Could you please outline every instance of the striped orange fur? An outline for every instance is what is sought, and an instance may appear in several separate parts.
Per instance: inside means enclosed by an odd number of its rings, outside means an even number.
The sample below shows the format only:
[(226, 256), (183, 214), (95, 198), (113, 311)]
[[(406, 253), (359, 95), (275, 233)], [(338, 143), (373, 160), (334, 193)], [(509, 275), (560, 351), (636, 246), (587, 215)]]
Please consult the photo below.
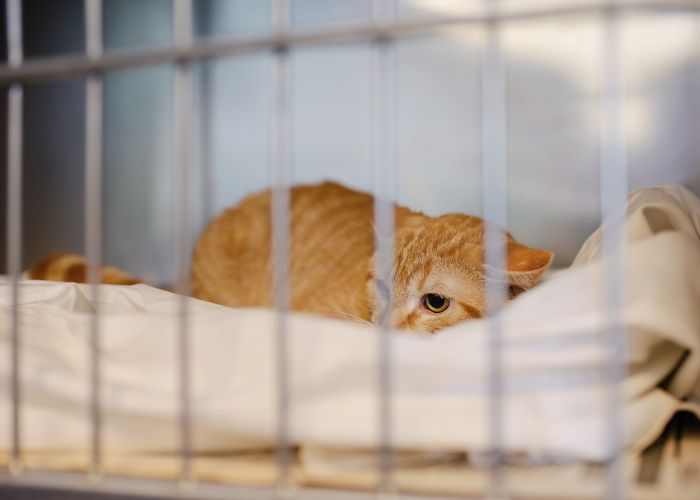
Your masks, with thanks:
[[(389, 312), (393, 326), (421, 332), (433, 332), (464, 320), (481, 317), (485, 312), (485, 284), (490, 274), (504, 277), (516, 293), (534, 286), (552, 261), (553, 253), (518, 244), (505, 230), (501, 232), (508, 244), (508, 264), (506, 270), (484, 270), (483, 221), (476, 217), (454, 213), (433, 218), (398, 205), (395, 210), (395, 253), (393, 275), (393, 296)], [(375, 274), (374, 276), (373, 196), (330, 182), (320, 184), (294, 187), (291, 191), (290, 297), (292, 310), (369, 322), (378, 320)], [(192, 262), (192, 290), (195, 297), (234, 307), (271, 306), (273, 302), (271, 259), (270, 190), (250, 196), (215, 219), (197, 242)], [(438, 314), (427, 309), (424, 300), (427, 294), (437, 294), (449, 300), (448, 308)], [(379, 277), (385, 284), (391, 278)]]
[[(83, 257), (73, 254), (59, 253), (50, 256), (44, 259), (28, 270), (28, 277), (31, 279), (83, 283), (87, 283), (88, 273), (88, 266), (86, 261)], [(100, 273), (101, 283), (121, 285), (130, 285), (140, 283), (140, 280), (116, 268), (107, 266), (102, 266)]]
[[(479, 318), (486, 314), (485, 287), (490, 276), (504, 277), (514, 295), (535, 286), (552, 260), (553, 253), (520, 245), (508, 232), (500, 231), (507, 244), (507, 265), (505, 269), (487, 269), (484, 264), (484, 222), (477, 217), (453, 213), (433, 218), (397, 205), (395, 209), (395, 245), (394, 266), (390, 276), (374, 276), (373, 196), (330, 182), (320, 184), (294, 187), (291, 192), (290, 290), (291, 309), (333, 317), (368, 322), (378, 321), (378, 304), (386, 304), (382, 311), (388, 314), (393, 326), (420, 332), (433, 332), (465, 320)], [(196, 244), (191, 265), (191, 290), (194, 297), (232, 307), (273, 306), (273, 278), (271, 266), (271, 192), (267, 190), (250, 196), (215, 219), (203, 233)], [(78, 256), (63, 254), (47, 258), (29, 271), (32, 278), (84, 282), (86, 274), (85, 260)], [(114, 268), (104, 267), (102, 271), (103, 283), (136, 284), (137, 279)], [(376, 290), (388, 290), (387, 282), (393, 279), (393, 291), (390, 304)], [(438, 312), (429, 308), (429, 296), (446, 308)]]

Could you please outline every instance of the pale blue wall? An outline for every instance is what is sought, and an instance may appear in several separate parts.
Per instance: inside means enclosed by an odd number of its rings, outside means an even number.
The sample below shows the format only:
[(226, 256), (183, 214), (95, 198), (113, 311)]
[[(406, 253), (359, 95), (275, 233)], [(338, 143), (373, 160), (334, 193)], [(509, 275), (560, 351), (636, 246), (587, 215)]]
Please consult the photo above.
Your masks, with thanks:
[[(598, 18), (569, 19), (526, 22), (505, 30), (504, 37), (508, 69), (509, 226), (516, 236), (529, 244), (555, 249), (558, 265), (568, 265), (585, 239), (600, 222), (599, 125), (603, 40)], [(432, 214), (454, 211), (481, 214), (481, 32), (477, 27), (467, 25), (458, 36), (452, 30), (432, 37), (418, 37), (397, 43), (398, 93), (399, 201)], [(622, 28), (622, 57), (630, 106), (629, 182), (631, 188), (679, 182), (700, 193), (700, 154), (695, 136), (700, 128), (698, 45), (700, 34), (697, 15), (671, 14), (630, 18)], [(366, 191), (372, 188), (369, 143), (371, 53), (366, 45), (305, 48), (294, 51), (291, 58), (293, 125), (292, 162), (295, 182), (312, 182), (331, 177)], [(268, 182), (267, 171), (269, 136), (264, 120), (269, 111), (270, 81), (269, 56), (257, 55), (240, 60), (217, 63), (210, 76), (210, 95), (214, 104), (211, 124), (215, 140), (212, 151), (216, 182), (215, 207), (220, 210)], [(316, 7), (308, 17), (297, 11), (295, 19), (302, 25), (318, 24), (325, 15), (320, 2), (302, 2)], [(674, 31), (684, 35), (664, 50), (648, 50), (655, 33), (663, 41)], [(351, 17), (358, 20), (369, 13), (359, 1)], [(325, 12), (326, 19), (335, 19), (332, 12)]]
[[(172, 148), (172, 69), (166, 65), (154, 67), (137, 68), (108, 74), (105, 83), (105, 138), (104, 143), (105, 167), (105, 262), (128, 269), (149, 282), (157, 283), (174, 274), (176, 268), (174, 251), (175, 233), (175, 179)], [(170, 0), (108, 0), (105, 4), (105, 46), (109, 49), (131, 49), (169, 44), (172, 36), (171, 5)]]
[[(587, 18), (523, 23), (504, 32), (508, 69), (508, 112), (510, 228), (520, 240), (556, 250), (560, 266), (568, 263), (584, 239), (599, 223), (598, 121), (602, 48), (599, 23)], [(477, 26), (466, 26), (462, 31), (409, 39), (397, 44), (398, 96), (399, 196), (401, 202), (432, 214), (448, 211), (481, 212), (480, 65), (482, 34)], [(105, 193), (105, 259), (155, 283), (170, 281), (174, 275), (175, 216), (177, 204), (172, 157), (172, 71), (167, 66), (123, 71), (109, 75), (106, 82)], [(699, 105), (698, 18), (680, 14), (630, 20), (624, 30), (623, 43), (631, 121), (630, 168), (632, 188), (678, 181), (700, 193)], [(195, 70), (200, 110), (193, 127), (192, 236), (200, 230), (208, 217), (269, 182), (272, 57), (266, 53), (212, 61)], [(370, 136), (371, 50), (364, 44), (298, 49), (291, 53), (293, 128), (292, 159), (295, 182), (310, 182), (331, 177), (361, 189), (371, 189)], [(29, 262), (55, 250), (82, 251), (82, 83), (71, 82), (27, 92), (25, 260)], [(169, 0), (105, 0), (105, 43), (109, 49), (167, 44), (171, 36)], [(204, 36), (242, 36), (270, 30), (270, 4), (260, 0), (204, 0), (198, 2), (197, 31)], [(368, 0), (295, 0), (294, 25), (308, 27), (366, 20), (370, 12)], [(46, 50), (78, 51), (82, 45), (82, 20), (77, 1), (60, 0), (62, 18), (52, 19), (51, 30), (35, 28), (33, 34)], [(407, 0), (402, 4), (401, 15), (422, 15), (422, 9)], [(201, 178), (202, 157), (210, 160), (213, 176), (206, 184)]]

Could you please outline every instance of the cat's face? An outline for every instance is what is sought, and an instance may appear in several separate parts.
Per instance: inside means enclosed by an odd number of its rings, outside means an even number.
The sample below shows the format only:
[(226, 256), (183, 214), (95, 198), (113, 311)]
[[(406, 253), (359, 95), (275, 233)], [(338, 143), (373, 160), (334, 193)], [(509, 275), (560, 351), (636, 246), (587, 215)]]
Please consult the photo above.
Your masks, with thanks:
[(450, 214), (436, 218), (420, 217), (401, 227), (397, 227), (391, 305), (388, 299), (389, 291), (386, 285), (388, 279), (379, 279), (373, 275), (368, 285), (375, 304), (372, 315), (373, 322), (378, 323), (383, 315), (389, 315), (384, 320), (393, 327), (425, 333), (432, 333), (466, 320), (482, 318), (486, 313), (486, 284), (489, 276), (500, 275), (510, 286), (510, 296), (514, 295), (535, 285), (552, 260), (553, 254), (547, 251), (528, 248), (515, 242), (507, 233), (503, 233), (508, 245), (508, 268), (504, 270), (485, 269), (483, 262), (482, 222), (477, 218), (455, 214)]

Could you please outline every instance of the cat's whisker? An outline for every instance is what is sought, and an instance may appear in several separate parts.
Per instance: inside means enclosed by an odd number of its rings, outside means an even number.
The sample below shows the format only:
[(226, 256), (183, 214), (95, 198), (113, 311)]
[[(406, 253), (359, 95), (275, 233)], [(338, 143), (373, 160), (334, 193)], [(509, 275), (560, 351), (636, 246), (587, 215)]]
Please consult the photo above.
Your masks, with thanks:
[(338, 318), (347, 320), (366, 325), (373, 325), (370, 321), (364, 319), (346, 312), (335, 310), (337, 311), (329, 311), (329, 315), (333, 316)]

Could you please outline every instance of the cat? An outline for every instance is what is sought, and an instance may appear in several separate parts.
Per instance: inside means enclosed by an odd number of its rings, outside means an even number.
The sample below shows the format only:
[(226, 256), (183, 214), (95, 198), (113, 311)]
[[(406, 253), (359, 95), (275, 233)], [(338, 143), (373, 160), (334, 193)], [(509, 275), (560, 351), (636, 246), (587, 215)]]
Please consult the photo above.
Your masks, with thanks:
[[(474, 216), (453, 214), (431, 217), (402, 206), (395, 206), (395, 230), (393, 278), (390, 307), (379, 308), (376, 304), (387, 304), (388, 281), (375, 278), (373, 220), (374, 200), (371, 195), (331, 182), (296, 186), (291, 189), (290, 217), (291, 221), (290, 260), (290, 305), (292, 310), (376, 324), (381, 314), (386, 313), (390, 326), (422, 333), (432, 333), (463, 321), (483, 317), (486, 313), (485, 287), (490, 274), (505, 278), (512, 297), (535, 286), (552, 261), (554, 253), (519, 244), (508, 232), (499, 230), (507, 244), (507, 267), (502, 270), (488, 270), (484, 265), (484, 220)], [(193, 297), (231, 307), (273, 306), (273, 274), (271, 270), (272, 236), (270, 217), (272, 198), (270, 189), (249, 196), (236, 206), (228, 209), (210, 223), (196, 243), (191, 264), (191, 291)], [(54, 279), (62, 273), (57, 268), (63, 260), (63, 276), (85, 280), (85, 262), (76, 256), (60, 255), (41, 263), (28, 272), (33, 279)], [(104, 268), (102, 281), (129, 284), (139, 280), (112, 268)]]

